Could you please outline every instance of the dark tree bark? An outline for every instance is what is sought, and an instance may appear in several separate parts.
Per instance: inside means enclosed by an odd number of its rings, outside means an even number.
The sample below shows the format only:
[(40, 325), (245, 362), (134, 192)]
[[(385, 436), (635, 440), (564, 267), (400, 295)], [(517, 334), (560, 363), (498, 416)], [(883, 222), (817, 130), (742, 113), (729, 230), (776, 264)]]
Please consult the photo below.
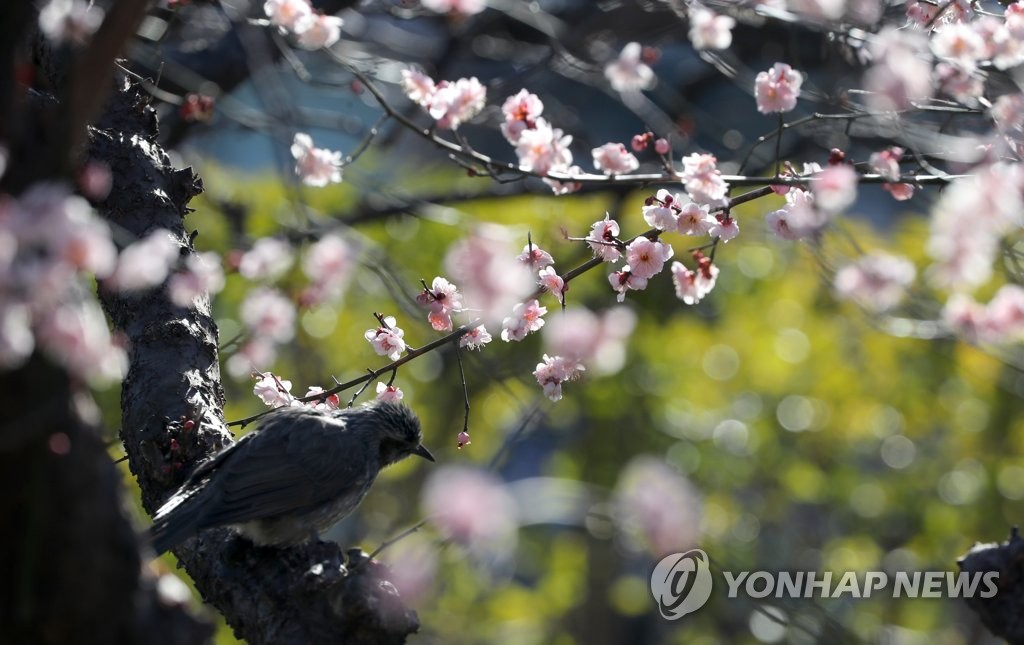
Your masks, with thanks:
[[(291, 549), (258, 548), (227, 530), (213, 530), (181, 545), (175, 551), (206, 600), (221, 610), (238, 635), (254, 643), (398, 643), (418, 628), (417, 614), (403, 605), (394, 587), (382, 577), (383, 567), (365, 561), (351, 572), (338, 545), (318, 542)], [(152, 514), (198, 462), (232, 441), (223, 419), (216, 328), (207, 300), (193, 310), (173, 306), (163, 287), (132, 295), (101, 292), (101, 299), (117, 330), (125, 334), (129, 342), (129, 371), (122, 388), (122, 437), (132, 471), (138, 479), (145, 508)], [(179, 241), (183, 257), (193, 251), (183, 221), (189, 199), (202, 189), (191, 169), (175, 170), (158, 142), (155, 117), (142, 90), (125, 79), (120, 82), (104, 115), (93, 130), (89, 157), (109, 164), (114, 178), (113, 190), (98, 209), (117, 228), (139, 237), (163, 227)]]

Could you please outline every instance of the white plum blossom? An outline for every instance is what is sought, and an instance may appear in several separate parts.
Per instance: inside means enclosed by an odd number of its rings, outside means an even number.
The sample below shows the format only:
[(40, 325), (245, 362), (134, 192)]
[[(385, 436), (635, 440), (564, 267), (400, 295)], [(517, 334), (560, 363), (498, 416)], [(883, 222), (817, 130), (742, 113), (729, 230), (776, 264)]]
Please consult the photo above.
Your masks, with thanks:
[(435, 90), (430, 102), (429, 113), (436, 121), (439, 128), (455, 130), (463, 123), (474, 117), (482, 110), (486, 103), (486, 89), (475, 76), (470, 78), (461, 78), (453, 82), (442, 81), (436, 85)]
[(718, 237), (724, 244), (735, 238), (739, 233), (739, 228), (737, 220), (730, 215), (726, 214), (721, 214), (715, 217), (716, 223), (711, 226), (708, 232), (712, 237)]
[(398, 360), (407, 347), (404, 338), (404, 330), (396, 326), (396, 319), (392, 316), (383, 317), (383, 324), (377, 328), (368, 330), (364, 333), (364, 337), (371, 345), (376, 353), (381, 356), (386, 356), (393, 361)]
[(638, 42), (630, 42), (622, 50), (618, 58), (607, 65), (604, 72), (613, 89), (619, 92), (626, 92), (650, 89), (656, 84), (656, 78), (653, 71), (643, 60), (643, 48)]
[(315, 187), (322, 187), (332, 183), (338, 183), (342, 181), (342, 153), (323, 148), (314, 147), (311, 136), (304, 133), (296, 133), (291, 148), (291, 153), (296, 161), (295, 172), (304, 184)]
[(40, 10), (38, 20), (40, 30), (45, 37), (58, 44), (67, 43), (82, 45), (99, 27), (102, 23), (104, 18), (104, 10), (91, 2), (84, 0), (49, 0)]
[(690, 23), (689, 32), (689, 38), (694, 48), (700, 50), (705, 49), (720, 50), (727, 49), (732, 41), (732, 29), (735, 25), (735, 20), (728, 16), (719, 15), (700, 5), (692, 5), (688, 14)]

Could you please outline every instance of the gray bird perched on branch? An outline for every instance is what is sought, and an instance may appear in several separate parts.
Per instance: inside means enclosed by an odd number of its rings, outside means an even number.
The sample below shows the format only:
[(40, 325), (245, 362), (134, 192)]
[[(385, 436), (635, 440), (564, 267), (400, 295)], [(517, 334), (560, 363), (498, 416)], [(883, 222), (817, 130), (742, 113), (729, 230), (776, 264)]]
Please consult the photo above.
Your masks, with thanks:
[(257, 429), (198, 466), (181, 488), (156, 512), (150, 534), (154, 550), (160, 554), (203, 529), (218, 526), (230, 526), (258, 545), (290, 546), (304, 542), (351, 513), (360, 504), (381, 469), (414, 454), (434, 462), (432, 454), (422, 445), (420, 422), (413, 412), (403, 405), (377, 402), (363, 407), (324, 411), (303, 407), (280, 408), (268, 414)]

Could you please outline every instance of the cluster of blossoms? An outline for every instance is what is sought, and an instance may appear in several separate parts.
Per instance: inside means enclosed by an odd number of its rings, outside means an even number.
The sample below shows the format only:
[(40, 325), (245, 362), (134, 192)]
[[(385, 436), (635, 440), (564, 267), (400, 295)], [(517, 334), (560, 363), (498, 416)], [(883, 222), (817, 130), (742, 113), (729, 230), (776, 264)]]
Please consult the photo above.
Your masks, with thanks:
[[(551, 126), (541, 115), (544, 108), (542, 101), (534, 94), (523, 89), (515, 95), (508, 97), (502, 105), (504, 120), (501, 126), (501, 132), (509, 143), (514, 146), (521, 169), (541, 175), (556, 173), (571, 175), (580, 173), (581, 169), (573, 163), (573, 156), (569, 147), (573, 137), (564, 134), (562, 130)], [(565, 194), (579, 190), (579, 184), (572, 182), (560, 182), (545, 177), (545, 182), (552, 188), (555, 194)]]
[(277, 26), (282, 33), (292, 35), (299, 46), (308, 50), (314, 50), (334, 45), (340, 39), (340, 29), (343, 23), (342, 19), (336, 16), (323, 15), (314, 11), (307, 0), (267, 0), (264, 5), (264, 10), (273, 25)]
[[(223, 287), (224, 279), (219, 260), (212, 254), (191, 255), (178, 268), (181, 246), (168, 230), (158, 229), (118, 252), (106, 223), (97, 217), (88, 202), (61, 183), (38, 183), (17, 198), (0, 195), (0, 301), (0, 365), (10, 368), (22, 364), (38, 346), (77, 377), (108, 381), (120, 378), (126, 367), (126, 355), (118, 340), (111, 336), (104, 315), (86, 283), (88, 277), (96, 277), (103, 290), (131, 293), (166, 285), (173, 303), (183, 307), (192, 307), (203, 293), (215, 293)], [(109, 190), (109, 181), (89, 181), (90, 186), (102, 186)]]
[[(240, 307), (240, 317), (248, 338), (227, 361), (227, 370), (237, 378), (265, 369), (275, 360), (278, 346), (294, 338), (297, 315), (296, 303), (281, 290), (269, 284), (287, 275), (294, 264), (294, 253), (290, 244), (278, 238), (268, 237), (257, 240), (251, 249), (236, 257), (234, 263), (241, 277), (261, 285), (249, 291)], [(341, 299), (355, 265), (352, 249), (338, 234), (327, 234), (306, 249), (300, 266), (309, 283), (299, 296), (300, 304), (307, 308), (333, 303)]]
[(1024, 339), (1024, 288), (1010, 283), (1000, 288), (987, 305), (979, 304), (967, 294), (954, 294), (947, 302), (943, 312), (943, 319), (950, 329), (973, 341), (995, 344), (1017, 343)]
[(450, 331), (453, 326), (451, 314), (464, 311), (462, 296), (458, 291), (456, 286), (443, 277), (438, 276), (434, 278), (429, 288), (424, 285), (424, 289), (416, 298), (417, 302), (429, 308), (428, 319), (433, 329), (440, 331)]
[[(325, 396), (321, 399), (308, 402), (303, 402), (291, 394), (292, 382), (281, 378), (271, 372), (257, 373), (253, 374), (257, 380), (253, 388), (253, 394), (269, 407), (274, 408), (297, 406), (307, 406), (318, 410), (338, 409), (340, 404), (339, 397), (335, 394)], [(310, 386), (304, 397), (316, 396), (324, 393), (323, 387), (315, 386)]]
[(481, 111), (486, 103), (486, 89), (476, 77), (462, 78), (455, 81), (442, 80), (436, 83), (428, 76), (416, 70), (408, 69), (402, 71), (402, 87), (408, 98), (422, 107), (436, 122), (437, 128), (455, 130), (463, 123), (471, 119)]
[(322, 187), (332, 183), (338, 183), (342, 181), (342, 153), (323, 148), (318, 148), (313, 145), (313, 139), (306, 133), (297, 133), (294, 137), (293, 143), (290, 150), (296, 162), (295, 172), (304, 184), (315, 187)]

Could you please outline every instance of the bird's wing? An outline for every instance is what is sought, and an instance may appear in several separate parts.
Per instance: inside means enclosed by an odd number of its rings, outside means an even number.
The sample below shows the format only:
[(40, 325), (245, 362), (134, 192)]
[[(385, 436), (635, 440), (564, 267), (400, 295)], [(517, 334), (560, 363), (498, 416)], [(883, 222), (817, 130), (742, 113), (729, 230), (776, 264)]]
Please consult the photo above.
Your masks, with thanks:
[(205, 512), (202, 522), (204, 526), (232, 524), (289, 513), (308, 511), (349, 491), (365, 488), (378, 471), (377, 455), (371, 455), (364, 444), (347, 431), (344, 419), (298, 409), (288, 409), (271, 415), (255, 437), (239, 444), (232, 454), (219, 465), (211, 481), (216, 490), (216, 499)]

